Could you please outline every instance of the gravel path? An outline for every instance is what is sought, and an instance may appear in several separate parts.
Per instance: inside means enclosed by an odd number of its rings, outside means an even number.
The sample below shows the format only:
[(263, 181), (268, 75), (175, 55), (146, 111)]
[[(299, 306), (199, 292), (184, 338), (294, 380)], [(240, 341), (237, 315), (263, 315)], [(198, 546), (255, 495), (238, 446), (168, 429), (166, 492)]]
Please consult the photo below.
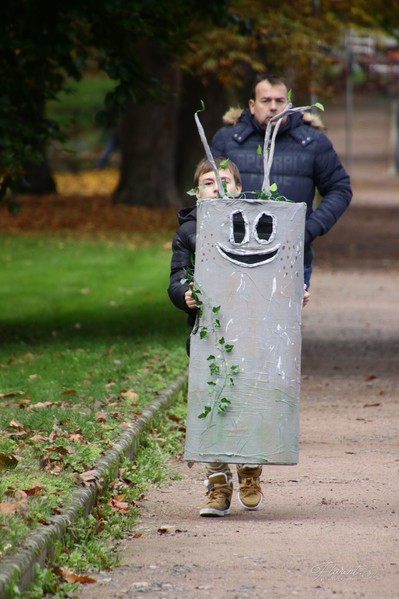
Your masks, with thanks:
[[(358, 151), (356, 160), (352, 160), (355, 197), (352, 206), (335, 229), (317, 244), (317, 262), (312, 281), (310, 305), (304, 310), (300, 462), (296, 467), (264, 467), (262, 477), (265, 500), (258, 512), (243, 512), (234, 496), (231, 514), (223, 519), (205, 519), (197, 516), (204, 497), (202, 465), (195, 465), (191, 470), (178, 459), (173, 465), (182, 478), (166, 488), (150, 490), (145, 499), (139, 526), (120, 546), (122, 565), (111, 572), (95, 574), (96, 583), (82, 587), (79, 598), (218, 599), (274, 599), (294, 596), (305, 599), (337, 597), (393, 599), (399, 597), (398, 499), (399, 495), (398, 409), (399, 379), (399, 261), (398, 225), (399, 207), (399, 179), (389, 174), (389, 112), (373, 107), (372, 113), (360, 105), (353, 133)], [(344, 138), (342, 109), (338, 106), (327, 122), (330, 135), (341, 152)], [(379, 123), (372, 141), (367, 126), (369, 122)], [(362, 128), (368, 133), (364, 145), (359, 136)]]

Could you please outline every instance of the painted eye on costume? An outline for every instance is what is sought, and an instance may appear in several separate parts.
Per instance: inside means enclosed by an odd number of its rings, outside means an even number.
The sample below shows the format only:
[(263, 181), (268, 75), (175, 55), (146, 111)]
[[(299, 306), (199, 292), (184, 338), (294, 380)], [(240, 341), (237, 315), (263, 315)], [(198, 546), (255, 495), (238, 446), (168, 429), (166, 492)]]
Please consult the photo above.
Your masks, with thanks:
[[(252, 234), (254, 239), (260, 244), (270, 243), (274, 237), (274, 233), (275, 225), (273, 216), (265, 212), (261, 212), (258, 216), (253, 225), (253, 230)], [(231, 244), (242, 244), (248, 242), (250, 237), (250, 226), (246, 215), (241, 211), (237, 211), (231, 214), (232, 222), (230, 240)]]
[(249, 227), (248, 222), (245, 216), (242, 211), (237, 211), (232, 214), (232, 228), (231, 243), (239, 244), (248, 241), (249, 235)]
[(257, 220), (254, 225), (254, 236), (260, 243), (264, 242), (268, 242), (272, 236), (274, 231), (274, 224), (273, 217), (269, 214), (264, 212), (260, 214)]

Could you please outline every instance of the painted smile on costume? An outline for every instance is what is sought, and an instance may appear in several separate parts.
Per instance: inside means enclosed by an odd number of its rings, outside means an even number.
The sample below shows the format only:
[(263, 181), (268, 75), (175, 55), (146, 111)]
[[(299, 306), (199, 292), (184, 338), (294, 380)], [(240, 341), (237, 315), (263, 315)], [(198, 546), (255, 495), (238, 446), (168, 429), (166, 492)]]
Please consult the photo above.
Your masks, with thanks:
[(226, 259), (235, 264), (246, 267), (256, 267), (270, 262), (275, 259), (280, 248), (280, 244), (267, 250), (257, 251), (254, 252), (243, 249), (232, 250), (217, 242), (216, 246), (220, 254)]

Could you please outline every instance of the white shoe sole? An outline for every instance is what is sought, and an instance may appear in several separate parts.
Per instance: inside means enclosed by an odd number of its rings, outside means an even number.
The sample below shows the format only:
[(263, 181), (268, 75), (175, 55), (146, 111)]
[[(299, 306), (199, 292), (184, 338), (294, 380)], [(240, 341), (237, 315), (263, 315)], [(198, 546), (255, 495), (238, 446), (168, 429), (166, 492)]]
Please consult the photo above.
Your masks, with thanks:
[(219, 510), (212, 508), (202, 508), (199, 513), (200, 513), (200, 516), (205, 517), (222, 517), (229, 514), (230, 513), (230, 509), (229, 508), (225, 510)]

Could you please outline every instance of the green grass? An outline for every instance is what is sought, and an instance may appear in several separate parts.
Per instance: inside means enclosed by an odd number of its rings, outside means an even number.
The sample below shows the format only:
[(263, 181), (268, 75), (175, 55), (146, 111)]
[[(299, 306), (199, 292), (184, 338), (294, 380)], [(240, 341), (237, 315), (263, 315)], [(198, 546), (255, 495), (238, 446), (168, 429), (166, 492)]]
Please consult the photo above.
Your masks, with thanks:
[[(44, 522), (63, 505), (77, 485), (76, 476), (92, 467), (98, 456), (107, 451), (123, 429), (154, 397), (155, 392), (168, 386), (187, 365), (185, 350), (186, 327), (184, 314), (174, 308), (167, 295), (170, 254), (166, 237), (151, 241), (139, 236), (129, 240), (110, 240), (77, 239), (60, 236), (3, 237), (0, 264), (1, 279), (0, 298), (2, 307), (0, 324), (0, 504), (14, 505), (21, 501), (14, 513), (0, 514), (0, 558), (10, 552), (38, 522)], [(147, 438), (152, 450), (143, 449), (136, 465), (126, 465), (124, 477), (129, 481), (127, 493), (140, 495), (145, 487), (168, 475), (164, 461), (182, 445), (180, 428), (174, 419), (159, 425), (167, 427), (167, 442), (151, 441), (159, 434), (165, 439), (165, 432), (155, 431)], [(104, 535), (108, 540), (123, 533), (123, 521), (108, 514)], [(101, 565), (91, 563), (89, 558), (78, 558), (75, 549), (68, 552), (80, 568)], [(71, 545), (76, 545), (77, 532)], [(86, 526), (81, 529), (91, 535)]]

